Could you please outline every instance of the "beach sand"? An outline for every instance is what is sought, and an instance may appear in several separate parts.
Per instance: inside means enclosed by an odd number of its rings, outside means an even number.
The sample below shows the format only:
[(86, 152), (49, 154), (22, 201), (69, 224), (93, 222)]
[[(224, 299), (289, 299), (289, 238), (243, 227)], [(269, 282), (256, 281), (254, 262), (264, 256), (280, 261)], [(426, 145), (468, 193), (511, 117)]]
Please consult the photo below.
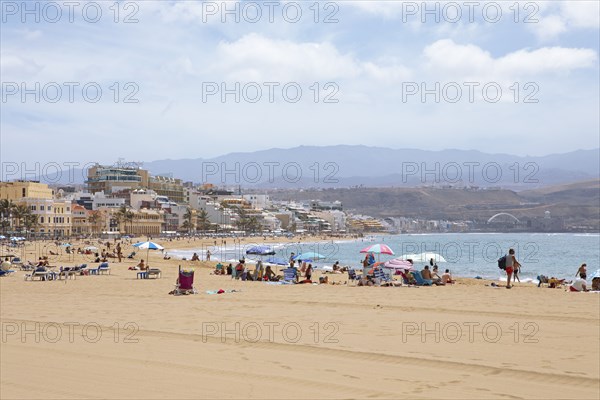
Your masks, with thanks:
[[(231, 280), (228, 276), (209, 275), (214, 263), (195, 263), (197, 295), (171, 296), (179, 265), (192, 266), (190, 261), (162, 260), (160, 252), (151, 252), (150, 264), (163, 270), (162, 279), (136, 280), (136, 271), (126, 270), (135, 262), (112, 263), (111, 275), (81, 276), (71, 281), (25, 282), (21, 271), (0, 280), (0, 310), (2, 333), (0, 357), (0, 398), (304, 398), (456, 398), (599, 399), (600, 393), (600, 295), (596, 293), (568, 293), (561, 289), (540, 289), (530, 284), (517, 284), (513, 289), (491, 288), (486, 281), (461, 279), (453, 286), (425, 288), (393, 287), (355, 287), (351, 285), (275, 285)], [(84, 256), (75, 256), (70, 264), (58, 259), (59, 266), (80, 263)], [(219, 295), (205, 294), (206, 290), (237, 290)], [(35, 257), (40, 245), (28, 249), (27, 258)], [(345, 282), (347, 275), (328, 275)]]

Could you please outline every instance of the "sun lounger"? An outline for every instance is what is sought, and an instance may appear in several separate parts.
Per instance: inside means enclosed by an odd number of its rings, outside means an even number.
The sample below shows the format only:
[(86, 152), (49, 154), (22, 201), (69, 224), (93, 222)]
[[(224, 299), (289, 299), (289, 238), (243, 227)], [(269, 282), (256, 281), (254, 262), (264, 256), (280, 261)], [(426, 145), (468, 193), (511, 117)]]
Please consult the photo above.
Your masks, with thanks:
[(35, 269), (35, 265), (30, 262), (26, 263), (22, 263), (20, 266), (20, 269), (23, 271), (32, 271)]
[(100, 264), (97, 270), (97, 274), (108, 274), (110, 275), (111, 270), (109, 264), (106, 262), (104, 262)]
[(162, 275), (162, 273), (160, 269), (156, 268), (152, 268), (148, 270), (147, 271), (147, 278), (150, 278), (154, 276), (156, 278), (160, 278)]
[(417, 271), (410, 272), (414, 278), (416, 282), (417, 286), (432, 286), (433, 282), (432, 280), (422, 278), (421, 274)]
[(57, 274), (51, 271), (43, 269), (36, 269), (30, 274), (28, 274), (24, 276), (24, 280), (29, 280), (33, 281), (37, 278), (40, 280), (53, 280)]
[(7, 276), (15, 272), (14, 270), (0, 270), (0, 277)]

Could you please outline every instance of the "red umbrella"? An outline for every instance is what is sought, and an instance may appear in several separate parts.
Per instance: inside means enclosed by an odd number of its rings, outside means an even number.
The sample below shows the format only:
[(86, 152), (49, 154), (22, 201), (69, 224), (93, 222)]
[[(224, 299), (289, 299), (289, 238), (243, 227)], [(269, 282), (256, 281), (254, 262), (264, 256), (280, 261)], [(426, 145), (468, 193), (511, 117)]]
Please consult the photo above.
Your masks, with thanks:
[(387, 245), (383, 244), (375, 244), (367, 247), (361, 250), (360, 253), (368, 253), (383, 254), (394, 255), (394, 252)]

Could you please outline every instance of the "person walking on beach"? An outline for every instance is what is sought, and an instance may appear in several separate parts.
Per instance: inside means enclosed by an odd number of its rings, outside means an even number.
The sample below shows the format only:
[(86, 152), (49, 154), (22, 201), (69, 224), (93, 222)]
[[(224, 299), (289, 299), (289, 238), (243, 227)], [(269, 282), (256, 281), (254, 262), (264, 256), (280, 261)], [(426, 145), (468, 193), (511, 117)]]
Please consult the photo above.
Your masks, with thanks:
[(514, 249), (510, 248), (508, 254), (506, 257), (506, 268), (507, 280), (507, 284), (506, 288), (511, 288), (511, 280), (514, 270), (516, 267), (520, 267), (520, 263), (516, 260), (515, 253)]
[(210, 250), (207, 250), (206, 255), (206, 261), (210, 261), (211, 254)]
[(520, 280), (518, 275), (520, 272), (520, 268), (521, 268), (520, 264), (514, 267), (513, 276), (513, 282), (514, 284), (515, 280), (519, 282), (520, 284)]
[(121, 263), (122, 259), (122, 249), (120, 243), (118, 243), (116, 247), (117, 255), (119, 263)]
[(586, 280), (587, 278), (587, 274), (586, 267), (587, 267), (586, 263), (583, 263), (579, 268), (575, 276), (577, 277), (578, 275), (581, 279)]

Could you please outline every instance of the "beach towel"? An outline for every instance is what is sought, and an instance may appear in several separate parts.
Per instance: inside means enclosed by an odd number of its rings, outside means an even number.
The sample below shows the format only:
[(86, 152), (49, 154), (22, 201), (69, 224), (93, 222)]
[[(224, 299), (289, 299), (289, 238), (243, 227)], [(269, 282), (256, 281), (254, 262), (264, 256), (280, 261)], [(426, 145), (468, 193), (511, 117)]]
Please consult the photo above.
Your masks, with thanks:
[(240, 290), (230, 289), (226, 290), (221, 289), (217, 290), (209, 290), (205, 292), (210, 295), (217, 294), (229, 293), (240, 292)]

